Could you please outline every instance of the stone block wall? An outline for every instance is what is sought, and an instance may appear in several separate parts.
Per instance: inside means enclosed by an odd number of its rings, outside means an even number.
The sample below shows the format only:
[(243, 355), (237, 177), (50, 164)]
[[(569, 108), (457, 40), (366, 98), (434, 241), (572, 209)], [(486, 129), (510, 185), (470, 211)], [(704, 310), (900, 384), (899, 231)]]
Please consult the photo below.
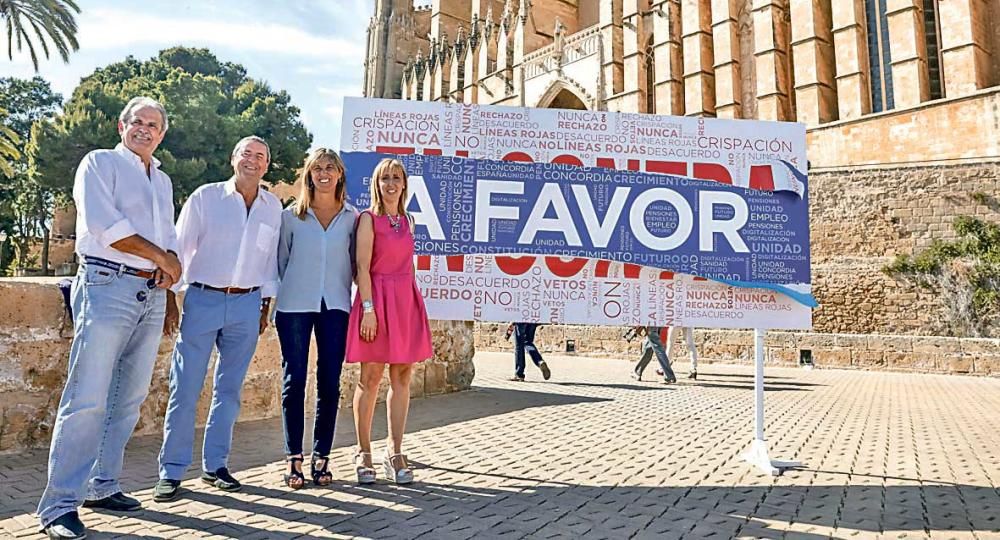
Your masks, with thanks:
[(957, 215), (968, 215), (1000, 223), (1000, 163), (995, 156), (992, 161), (940, 165), (892, 166), (815, 171), (810, 173), (810, 220), (813, 263), (821, 263), (836, 259), (887, 258), (929, 246), (933, 240), (950, 240), (956, 238), (951, 225)]
[[(29, 280), (0, 280), (0, 453), (47, 445), (64, 383), (73, 326), (66, 316), (61, 295), (52, 278)], [(474, 375), (472, 360), (474, 348), (471, 323), (432, 321), (435, 357), (417, 366), (411, 388), (412, 397), (469, 389)], [(270, 418), (280, 414), (281, 365), (278, 338), (272, 327), (261, 338), (244, 384), (240, 421)], [(168, 337), (161, 343), (148, 398), (143, 404), (136, 430), (138, 434), (152, 434), (160, 432), (166, 408), (170, 363), (173, 339)], [(349, 407), (359, 372), (357, 365), (346, 365), (341, 380), (341, 407)], [(199, 426), (203, 424), (207, 414), (212, 383), (207, 382), (203, 390), (198, 409)], [(314, 403), (312, 381), (308, 385), (307, 403)], [(383, 384), (381, 398), (385, 396), (388, 384)]]
[[(820, 368), (855, 369), (977, 375), (1000, 377), (1000, 339), (965, 339), (931, 336), (888, 335), (771, 331), (766, 334), (765, 345), (766, 365), (785, 366), (798, 365), (801, 350), (810, 350), (814, 365)], [(641, 338), (628, 343), (622, 337), (625, 327), (569, 326), (542, 326), (536, 334), (536, 344), (542, 353), (566, 354), (566, 341), (572, 340), (576, 350), (573, 354), (622, 359), (634, 363), (641, 354)], [(753, 360), (753, 333), (749, 330), (715, 330), (695, 329), (694, 342), (699, 354), (699, 364), (723, 363), (751, 364)], [(478, 323), (475, 330), (476, 349), (480, 350), (513, 351), (513, 344), (503, 339), (506, 323)], [(687, 372), (689, 353), (682, 337), (676, 336), (671, 361), (682, 372)]]
[(899, 254), (912, 254), (928, 247), (936, 240), (947, 241), (957, 239), (952, 224), (957, 216), (971, 216), (1000, 224), (1000, 161), (983, 162), (933, 166), (883, 167), (816, 172), (810, 175), (810, 219), (814, 293), (821, 306), (814, 311), (814, 330), (818, 332), (934, 335), (938, 328), (937, 323), (945, 314), (943, 300), (932, 291), (914, 287), (881, 271)]

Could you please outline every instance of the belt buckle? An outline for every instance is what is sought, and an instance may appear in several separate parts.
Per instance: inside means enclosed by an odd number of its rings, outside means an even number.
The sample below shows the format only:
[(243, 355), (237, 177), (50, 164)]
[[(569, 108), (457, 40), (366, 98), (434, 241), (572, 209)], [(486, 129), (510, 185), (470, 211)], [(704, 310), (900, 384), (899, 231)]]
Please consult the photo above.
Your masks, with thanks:
[(234, 287), (228, 286), (224, 289), (225, 294), (231, 294), (231, 289)]

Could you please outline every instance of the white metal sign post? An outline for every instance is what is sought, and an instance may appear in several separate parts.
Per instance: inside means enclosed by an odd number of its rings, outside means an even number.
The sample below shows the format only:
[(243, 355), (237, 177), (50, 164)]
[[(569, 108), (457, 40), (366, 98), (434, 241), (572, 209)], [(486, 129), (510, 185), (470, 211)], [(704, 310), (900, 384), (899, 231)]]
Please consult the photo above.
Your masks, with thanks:
[(743, 459), (752, 465), (757, 467), (766, 474), (777, 476), (785, 469), (801, 467), (802, 463), (795, 461), (783, 461), (770, 459), (764, 432), (764, 341), (766, 331), (758, 328), (754, 330), (755, 365), (754, 388), (755, 436), (748, 451), (743, 454)]

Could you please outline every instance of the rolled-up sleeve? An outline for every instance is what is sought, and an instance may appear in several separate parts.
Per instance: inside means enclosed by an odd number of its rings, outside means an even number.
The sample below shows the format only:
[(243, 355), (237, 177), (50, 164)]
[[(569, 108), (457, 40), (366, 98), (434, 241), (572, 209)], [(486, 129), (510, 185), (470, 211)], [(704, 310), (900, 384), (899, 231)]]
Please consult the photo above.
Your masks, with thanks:
[(85, 156), (77, 170), (74, 182), (74, 200), (77, 209), (86, 225), (87, 229), (102, 247), (109, 248), (117, 241), (138, 234), (136, 228), (116, 206), (113, 191), (114, 174), (109, 163), (102, 168), (101, 162), (93, 152)]
[(285, 272), (289, 261), (293, 234), (292, 231), (294, 224), (293, 220), (294, 214), (289, 211), (282, 212), (282, 221), (280, 230), (280, 234), (277, 252), (277, 268), (279, 280), (284, 279)]
[(182, 279), (174, 285), (173, 290), (178, 291), (187, 287), (187, 271), (197, 250), (201, 227), (201, 217), (199, 201), (200, 192), (196, 191), (188, 199), (183, 206), (176, 225), (175, 236), (176, 252), (184, 272)]
[(175, 209), (173, 201), (172, 183), (169, 178), (162, 171), (167, 180), (168, 191), (164, 194), (165, 204), (168, 210), (167, 215), (161, 217), (165, 230), (164, 241), (165, 245), (162, 247), (167, 251), (172, 251), (179, 256), (180, 252), (177, 233), (174, 224), (174, 213)]
[(275, 238), (271, 252), (274, 255), (270, 257), (265, 269), (265, 279), (261, 286), (261, 297), (270, 298), (276, 297), (278, 292), (279, 278), (278, 252), (280, 243), (280, 238)]

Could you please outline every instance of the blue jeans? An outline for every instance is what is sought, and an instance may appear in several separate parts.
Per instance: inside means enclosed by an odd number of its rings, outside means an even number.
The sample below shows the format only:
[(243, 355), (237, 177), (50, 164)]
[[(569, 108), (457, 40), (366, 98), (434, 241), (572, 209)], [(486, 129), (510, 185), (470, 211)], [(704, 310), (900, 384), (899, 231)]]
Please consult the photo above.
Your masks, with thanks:
[(535, 323), (515, 323), (514, 327), (515, 347), (515, 375), (519, 378), (524, 378), (525, 374), (525, 353), (527, 352), (536, 366), (542, 363), (543, 359), (537, 348), (533, 343), (536, 330), (539, 324)]
[(37, 511), (43, 527), (68, 512), (75, 511), (84, 499), (100, 499), (121, 491), (118, 480), (122, 469), (124, 450), (138, 420), (140, 406), (147, 396), (163, 327), (166, 292), (160, 289), (149, 289), (145, 279), (93, 265), (82, 265), (71, 291), (74, 314), (74, 335), (70, 352), (67, 377), (53, 428), (48, 465), (48, 481)]
[(317, 362), (316, 375), (317, 397), (313, 431), (313, 454), (326, 457), (332, 448), (340, 396), (340, 378), (344, 360), (349, 313), (344, 311), (327, 309), (324, 303), (320, 312), (278, 312), (274, 318), (281, 348), (283, 373), (282, 408), (286, 455), (297, 455), (302, 453), (302, 443), (304, 428), (304, 404), (311, 333), (315, 334), (317, 346)]
[(228, 294), (190, 286), (185, 295), (179, 333), (172, 359), (170, 378), (170, 392), (164, 425), (164, 438), (159, 456), (159, 478), (181, 480), (192, 460), (197, 403), (204, 384), (213, 347), (218, 347), (219, 355), (215, 368), (213, 393), (204, 435), (202, 465), (204, 471), (212, 472), (227, 466), (234, 426), (239, 414), (242, 385), (258, 341), (261, 300), (260, 290), (244, 294)]
[(635, 368), (635, 372), (640, 376), (650, 361), (654, 353), (657, 358), (659, 364), (664, 374), (664, 379), (674, 379), (675, 376), (670, 366), (669, 359), (665, 351), (660, 335), (661, 327), (656, 327), (650, 326), (646, 328), (646, 339), (643, 344), (642, 349), (642, 355)]

